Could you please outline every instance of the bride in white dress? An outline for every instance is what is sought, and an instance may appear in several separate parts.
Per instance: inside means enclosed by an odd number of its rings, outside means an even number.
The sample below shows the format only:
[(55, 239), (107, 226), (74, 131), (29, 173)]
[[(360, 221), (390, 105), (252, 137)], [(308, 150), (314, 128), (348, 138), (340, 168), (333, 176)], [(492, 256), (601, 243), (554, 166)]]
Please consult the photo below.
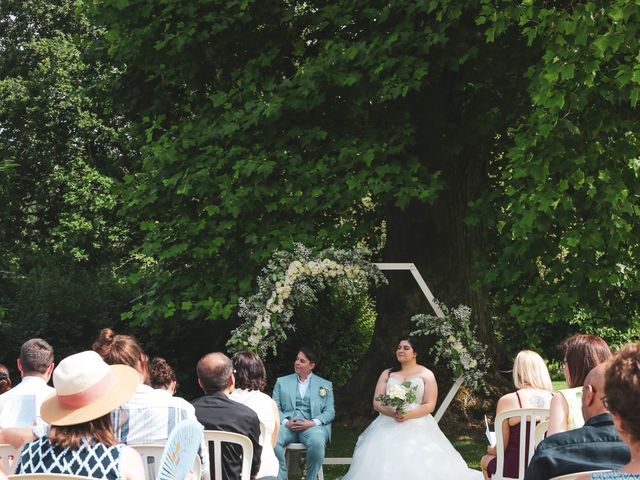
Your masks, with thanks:
[[(343, 480), (388, 480), (394, 478), (400, 478), (404, 480), (474, 480), (483, 478), (481, 472), (468, 469), (466, 462), (446, 438), (431, 415), (437, 400), (437, 384), (433, 373), (423, 366), (417, 364), (416, 358), (415, 341), (410, 337), (405, 337), (400, 341), (395, 354), (400, 365), (383, 371), (378, 380), (374, 395), (373, 407), (380, 414), (359, 437), (354, 452), (351, 466)], [(384, 393), (392, 386), (408, 381), (417, 387), (417, 401), (409, 405), (404, 414), (398, 413), (392, 408), (384, 406), (374, 398)]]

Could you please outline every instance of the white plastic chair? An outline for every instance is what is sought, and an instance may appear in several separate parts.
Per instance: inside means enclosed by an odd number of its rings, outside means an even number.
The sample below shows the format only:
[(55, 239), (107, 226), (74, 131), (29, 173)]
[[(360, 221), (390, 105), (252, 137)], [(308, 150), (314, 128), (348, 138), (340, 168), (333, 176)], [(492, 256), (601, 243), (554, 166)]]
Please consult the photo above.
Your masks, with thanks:
[(210, 480), (223, 480), (222, 467), (222, 456), (221, 449), (222, 443), (230, 443), (240, 445), (242, 449), (242, 467), (240, 480), (250, 480), (253, 454), (253, 445), (248, 437), (237, 433), (211, 430), (204, 430), (204, 437), (207, 444), (213, 441), (213, 458), (210, 458), (210, 463), (213, 475)]
[[(144, 445), (131, 445), (131, 447), (139, 453), (142, 458), (145, 471), (145, 480), (155, 480), (157, 477), (163, 452), (165, 447), (164, 445), (150, 444)], [(194, 479), (199, 479), (201, 476), (201, 469), (202, 467), (200, 458), (196, 455), (192, 469)]]
[[(285, 460), (288, 467), (289, 463), (289, 455), (290, 451), (302, 451), (306, 452), (306, 446), (302, 443), (290, 443), (285, 446)], [(318, 480), (324, 480), (323, 469), (321, 465), (317, 475)]]
[(550, 480), (575, 480), (581, 476), (585, 475), (589, 475), (593, 473), (604, 472), (609, 472), (612, 470), (593, 470), (591, 471), (586, 471), (563, 475), (550, 478)]
[(550, 421), (546, 420), (538, 423), (535, 428), (535, 447), (537, 448), (538, 444), (544, 439), (549, 427), (549, 422)]
[(20, 451), (9, 444), (0, 444), (0, 468), (5, 475), (14, 474), (15, 468), (19, 455)]
[[(534, 425), (538, 421), (543, 421), (549, 418), (549, 409), (537, 408), (526, 408), (504, 411), (497, 415), (495, 421), (496, 443), (496, 473), (490, 478), (493, 480), (523, 480), (526, 469), (535, 451), (535, 428), (529, 428), (528, 442), (529, 446), (528, 451), (526, 451), (527, 439), (527, 433), (526, 422), (533, 420)], [(517, 477), (505, 477), (503, 472), (505, 447), (502, 432), (502, 425), (510, 419), (519, 417), (521, 425), (519, 443), (521, 447), (519, 451), (519, 464)]]

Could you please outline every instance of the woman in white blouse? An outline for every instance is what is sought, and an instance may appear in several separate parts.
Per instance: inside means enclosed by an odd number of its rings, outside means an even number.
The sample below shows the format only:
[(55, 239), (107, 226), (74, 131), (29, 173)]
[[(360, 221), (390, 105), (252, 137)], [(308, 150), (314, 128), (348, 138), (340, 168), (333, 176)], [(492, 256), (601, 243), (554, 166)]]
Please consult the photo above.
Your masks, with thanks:
[(277, 480), (279, 465), (273, 449), (278, 437), (279, 423), (279, 415), (277, 406), (271, 397), (262, 392), (266, 385), (266, 372), (263, 362), (257, 354), (251, 352), (243, 351), (235, 353), (232, 359), (235, 379), (235, 390), (230, 394), (230, 398), (251, 408), (258, 415), (261, 430), (260, 443), (262, 447), (261, 465), (257, 476), (257, 480)]

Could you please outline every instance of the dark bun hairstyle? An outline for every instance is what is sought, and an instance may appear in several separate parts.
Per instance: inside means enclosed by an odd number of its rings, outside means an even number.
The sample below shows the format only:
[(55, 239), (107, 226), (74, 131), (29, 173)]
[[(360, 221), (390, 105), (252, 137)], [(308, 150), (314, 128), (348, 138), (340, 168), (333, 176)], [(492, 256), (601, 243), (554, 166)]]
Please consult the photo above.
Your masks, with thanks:
[(152, 359), (149, 365), (149, 378), (151, 387), (158, 389), (167, 389), (173, 382), (177, 382), (177, 378), (175, 372), (165, 359), (160, 357), (157, 357)]

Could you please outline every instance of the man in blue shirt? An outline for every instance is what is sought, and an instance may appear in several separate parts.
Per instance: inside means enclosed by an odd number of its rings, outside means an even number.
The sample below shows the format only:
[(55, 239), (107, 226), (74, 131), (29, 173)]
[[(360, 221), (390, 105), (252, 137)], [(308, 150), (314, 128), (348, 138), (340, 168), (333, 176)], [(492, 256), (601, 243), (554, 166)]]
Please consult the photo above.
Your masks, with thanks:
[(629, 449), (616, 432), (611, 415), (603, 404), (606, 364), (601, 364), (592, 369), (585, 379), (583, 387), (582, 404), (582, 411), (585, 422), (583, 427), (549, 436), (539, 444), (526, 472), (524, 480), (547, 480), (553, 477), (578, 472), (603, 469), (615, 469), (629, 462), (630, 454)]

